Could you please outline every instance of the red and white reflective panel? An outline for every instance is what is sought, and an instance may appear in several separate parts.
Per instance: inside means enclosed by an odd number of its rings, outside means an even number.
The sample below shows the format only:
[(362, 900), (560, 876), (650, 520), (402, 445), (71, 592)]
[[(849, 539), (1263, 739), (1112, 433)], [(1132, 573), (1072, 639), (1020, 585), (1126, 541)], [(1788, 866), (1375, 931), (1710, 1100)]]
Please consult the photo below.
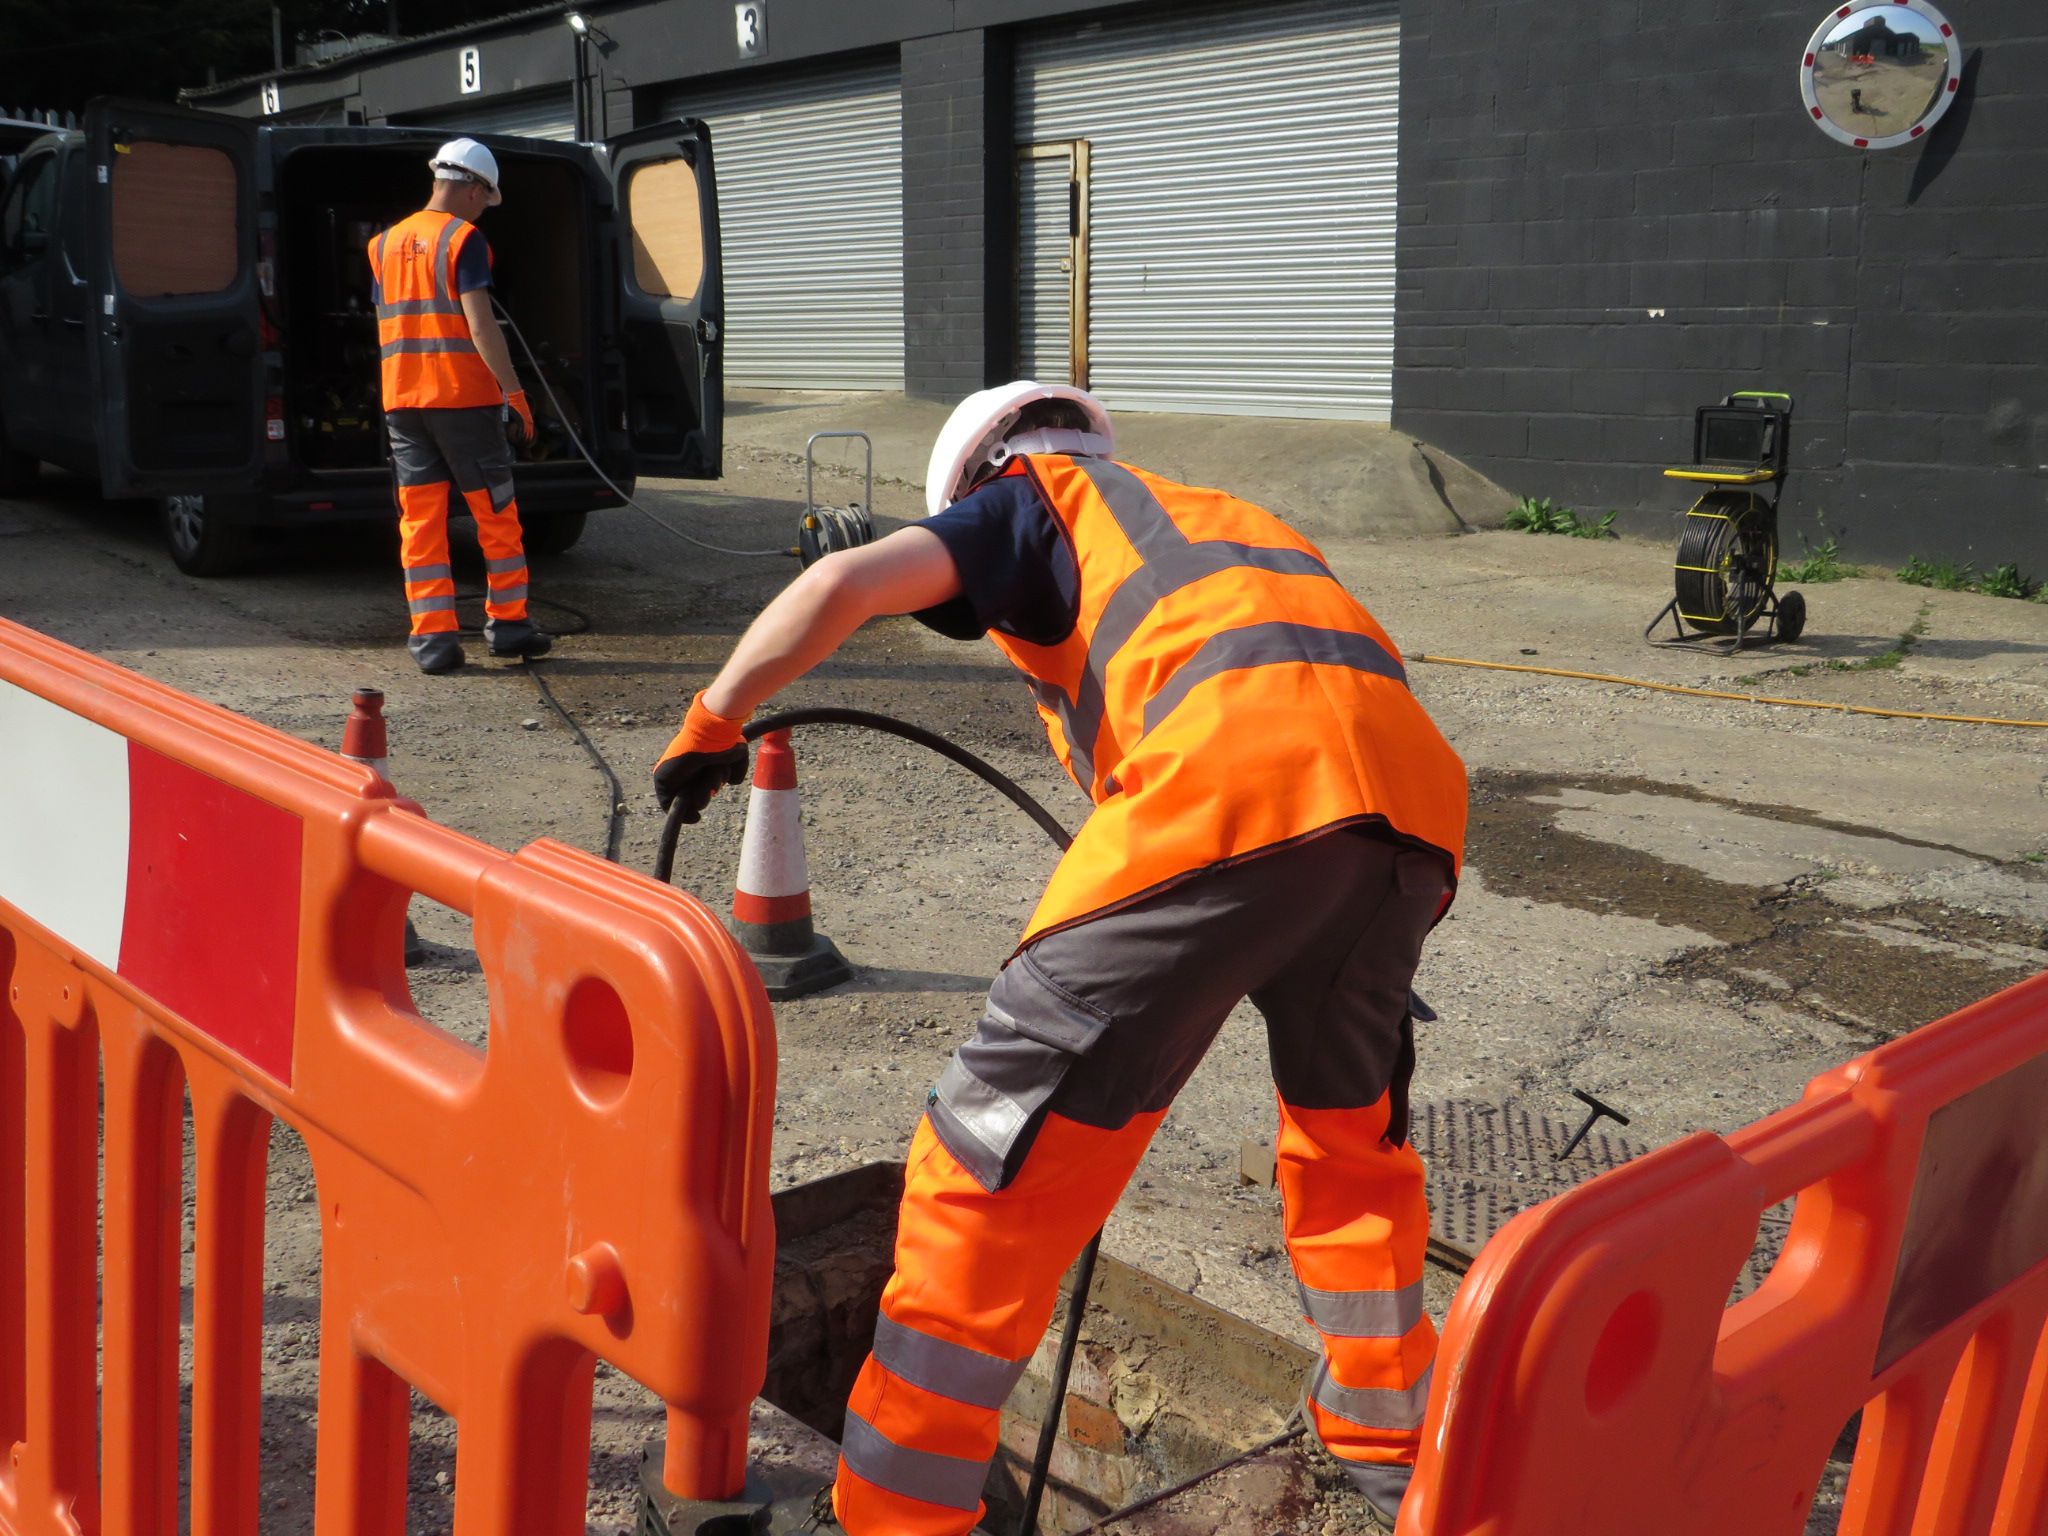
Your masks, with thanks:
[(148, 748), (15, 685), (0, 680), (0, 900), (279, 1082), (290, 1083), (299, 926), (302, 828), (299, 817)]
[(811, 914), (807, 867), (804, 854), (794, 756), (785, 732), (767, 734), (759, 744), (741, 850), (733, 913), (739, 922), (764, 925), (808, 918)]

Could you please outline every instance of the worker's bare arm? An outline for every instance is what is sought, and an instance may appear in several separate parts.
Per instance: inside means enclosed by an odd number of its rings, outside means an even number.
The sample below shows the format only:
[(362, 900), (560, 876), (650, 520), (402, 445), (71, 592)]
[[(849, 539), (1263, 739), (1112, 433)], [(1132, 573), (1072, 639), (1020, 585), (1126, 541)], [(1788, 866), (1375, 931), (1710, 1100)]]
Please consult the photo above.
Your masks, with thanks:
[(916, 612), (960, 595), (959, 574), (943, 542), (928, 530), (911, 526), (865, 547), (830, 555), (802, 574), (759, 614), (703, 697), (706, 708), (728, 719), (741, 719), (774, 693), (830, 656), (863, 623), (875, 616)]
[(461, 295), (461, 304), (474, 342), (481, 356), (508, 398), (522, 388), (517, 376), (503, 331), (491, 307), (489, 289), (477, 288)]

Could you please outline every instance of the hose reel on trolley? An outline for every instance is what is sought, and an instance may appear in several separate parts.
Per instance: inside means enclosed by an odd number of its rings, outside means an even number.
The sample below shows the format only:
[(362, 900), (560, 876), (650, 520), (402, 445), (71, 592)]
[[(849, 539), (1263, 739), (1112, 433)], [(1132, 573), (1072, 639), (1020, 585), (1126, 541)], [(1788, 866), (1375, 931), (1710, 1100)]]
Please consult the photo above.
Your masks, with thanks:
[[(1665, 477), (1707, 487), (1685, 517), (1674, 562), (1674, 596), (1645, 628), (1645, 638), (1664, 645), (1709, 639), (1738, 650), (1762, 631), (1768, 641), (1791, 643), (1804, 631), (1805, 601), (1800, 593), (1777, 594), (1778, 506), (1787, 473), (1792, 397), (1779, 391), (1739, 391), (1696, 411), (1692, 464), (1664, 470)], [(1676, 633), (1660, 640), (1654, 634), (1668, 617)]]

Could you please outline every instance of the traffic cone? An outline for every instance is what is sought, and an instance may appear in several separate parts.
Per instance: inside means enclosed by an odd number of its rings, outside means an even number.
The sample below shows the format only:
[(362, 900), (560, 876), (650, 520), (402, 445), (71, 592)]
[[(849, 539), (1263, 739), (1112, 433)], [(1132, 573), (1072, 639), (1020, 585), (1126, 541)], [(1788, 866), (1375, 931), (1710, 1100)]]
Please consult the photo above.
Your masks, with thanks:
[[(340, 755), (368, 767), (388, 784), (392, 783), (388, 768), (388, 747), (386, 723), (382, 712), (384, 695), (380, 689), (358, 688), (352, 694), (350, 715), (345, 720)], [(416, 964), (426, 957), (426, 949), (408, 915), (406, 919), (403, 957), (406, 964)]]
[(758, 744), (730, 928), (759, 970), (770, 999), (794, 999), (850, 980), (852, 968), (829, 939), (815, 932), (803, 846), (794, 754), (785, 731), (763, 735)]

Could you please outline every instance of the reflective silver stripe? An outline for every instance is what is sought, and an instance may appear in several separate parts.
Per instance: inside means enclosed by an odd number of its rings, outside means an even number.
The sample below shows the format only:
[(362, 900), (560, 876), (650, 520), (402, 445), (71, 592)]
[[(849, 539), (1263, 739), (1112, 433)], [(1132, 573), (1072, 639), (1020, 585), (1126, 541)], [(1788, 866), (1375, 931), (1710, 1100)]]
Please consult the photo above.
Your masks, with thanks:
[(988, 1462), (917, 1450), (893, 1442), (853, 1412), (847, 1412), (840, 1452), (848, 1468), (861, 1478), (895, 1494), (952, 1509), (972, 1511), (978, 1507), (988, 1474)]
[(1421, 1280), (1396, 1290), (1323, 1291), (1309, 1287), (1296, 1279), (1304, 1314), (1322, 1334), (1338, 1337), (1377, 1338), (1402, 1338), (1417, 1325), (1423, 1314), (1423, 1286)]
[(521, 582), (514, 586), (500, 587), (492, 586), (487, 589), (487, 596), (491, 603), (502, 605), (525, 601), (528, 595), (528, 583)]
[(961, 1128), (1000, 1160), (1030, 1117), (1030, 1108), (967, 1069), (956, 1054), (944, 1069), (935, 1090), (937, 1104), (944, 1107)]
[(503, 482), (492, 484), (488, 488), (495, 510), (501, 511), (514, 500), (515, 488), (512, 480), (508, 479)]
[(524, 554), (511, 556), (490, 558), (485, 559), (485, 569), (489, 574), (502, 574), (525, 569), (528, 563)]
[(946, 1398), (981, 1408), (1000, 1409), (1024, 1371), (1029, 1359), (1011, 1360), (942, 1340), (881, 1315), (878, 1319), (873, 1348), (874, 1359), (896, 1377)]
[(1283, 547), (1250, 546), (1228, 541), (1204, 541), (1187, 545), (1133, 571), (1119, 586), (1104, 610), (1090, 641), (1087, 661), (1074, 702), (1062, 718), (1092, 748), (1105, 712), (1104, 683), (1108, 666), (1159, 603), (1171, 594), (1219, 572), (1234, 569), (1257, 569), (1281, 574), (1332, 577), (1325, 563), (1307, 552)]
[(1228, 569), (1250, 569), (1334, 579), (1323, 561), (1306, 551), (1285, 547), (1254, 546), (1225, 540), (1190, 541), (1148, 487), (1134, 473), (1109, 460), (1076, 459), (1074, 464), (1090, 481), (1142, 562), (1112, 594), (1090, 638), (1087, 663), (1071, 700), (1061, 689), (1034, 680), (1033, 695), (1060, 720), (1076, 776), (1085, 786), (1093, 786), (1093, 752), (1106, 714), (1105, 681), (1107, 668), (1164, 598), (1192, 584)]
[(1075, 466), (1086, 475), (1141, 559), (1148, 563), (1187, 548), (1190, 541), (1136, 474), (1108, 459), (1075, 459)]
[(453, 594), (413, 598), (408, 602), (409, 612), (415, 616), (433, 612), (456, 610), (456, 599)]
[(1203, 642), (1144, 708), (1144, 730), (1149, 732), (1168, 716), (1196, 686), (1226, 672), (1285, 663), (1308, 663), (1348, 667), (1406, 683), (1405, 670), (1374, 638), (1359, 632), (1312, 628), (1278, 620), (1221, 632)]
[(429, 581), (444, 579), (452, 579), (452, 566), (447, 563), (405, 567), (403, 572), (405, 581), (422, 583)]
[(1326, 1358), (1319, 1364), (1310, 1396), (1318, 1407), (1361, 1428), (1411, 1430), (1421, 1427), (1427, 1403), (1433, 1367), (1427, 1368), (1413, 1385), (1404, 1389), (1371, 1389), (1346, 1387), (1334, 1381)]
[(377, 318), (381, 321), (406, 316), (430, 315), (461, 316), (464, 312), (459, 304), (440, 299), (424, 299), (381, 302), (376, 305)]
[[(1093, 760), (1094, 731), (1087, 729), (1078, 717), (1077, 708), (1062, 688), (1025, 673), (1025, 681), (1035, 701), (1058, 720), (1069, 747), (1068, 758), (1073, 775), (1084, 791), (1090, 791), (1094, 779)], [(1088, 680), (1085, 674), (1081, 685), (1086, 691)]]
[(406, 338), (384, 343), (380, 350), (380, 356), (387, 357), (403, 354), (476, 353), (475, 345), (468, 338)]
[(437, 240), (432, 271), (436, 295), (444, 294), (451, 300), (456, 298), (452, 267), (453, 257), (452, 248), (458, 228), (463, 227), (463, 221), (451, 216), (443, 225)]

